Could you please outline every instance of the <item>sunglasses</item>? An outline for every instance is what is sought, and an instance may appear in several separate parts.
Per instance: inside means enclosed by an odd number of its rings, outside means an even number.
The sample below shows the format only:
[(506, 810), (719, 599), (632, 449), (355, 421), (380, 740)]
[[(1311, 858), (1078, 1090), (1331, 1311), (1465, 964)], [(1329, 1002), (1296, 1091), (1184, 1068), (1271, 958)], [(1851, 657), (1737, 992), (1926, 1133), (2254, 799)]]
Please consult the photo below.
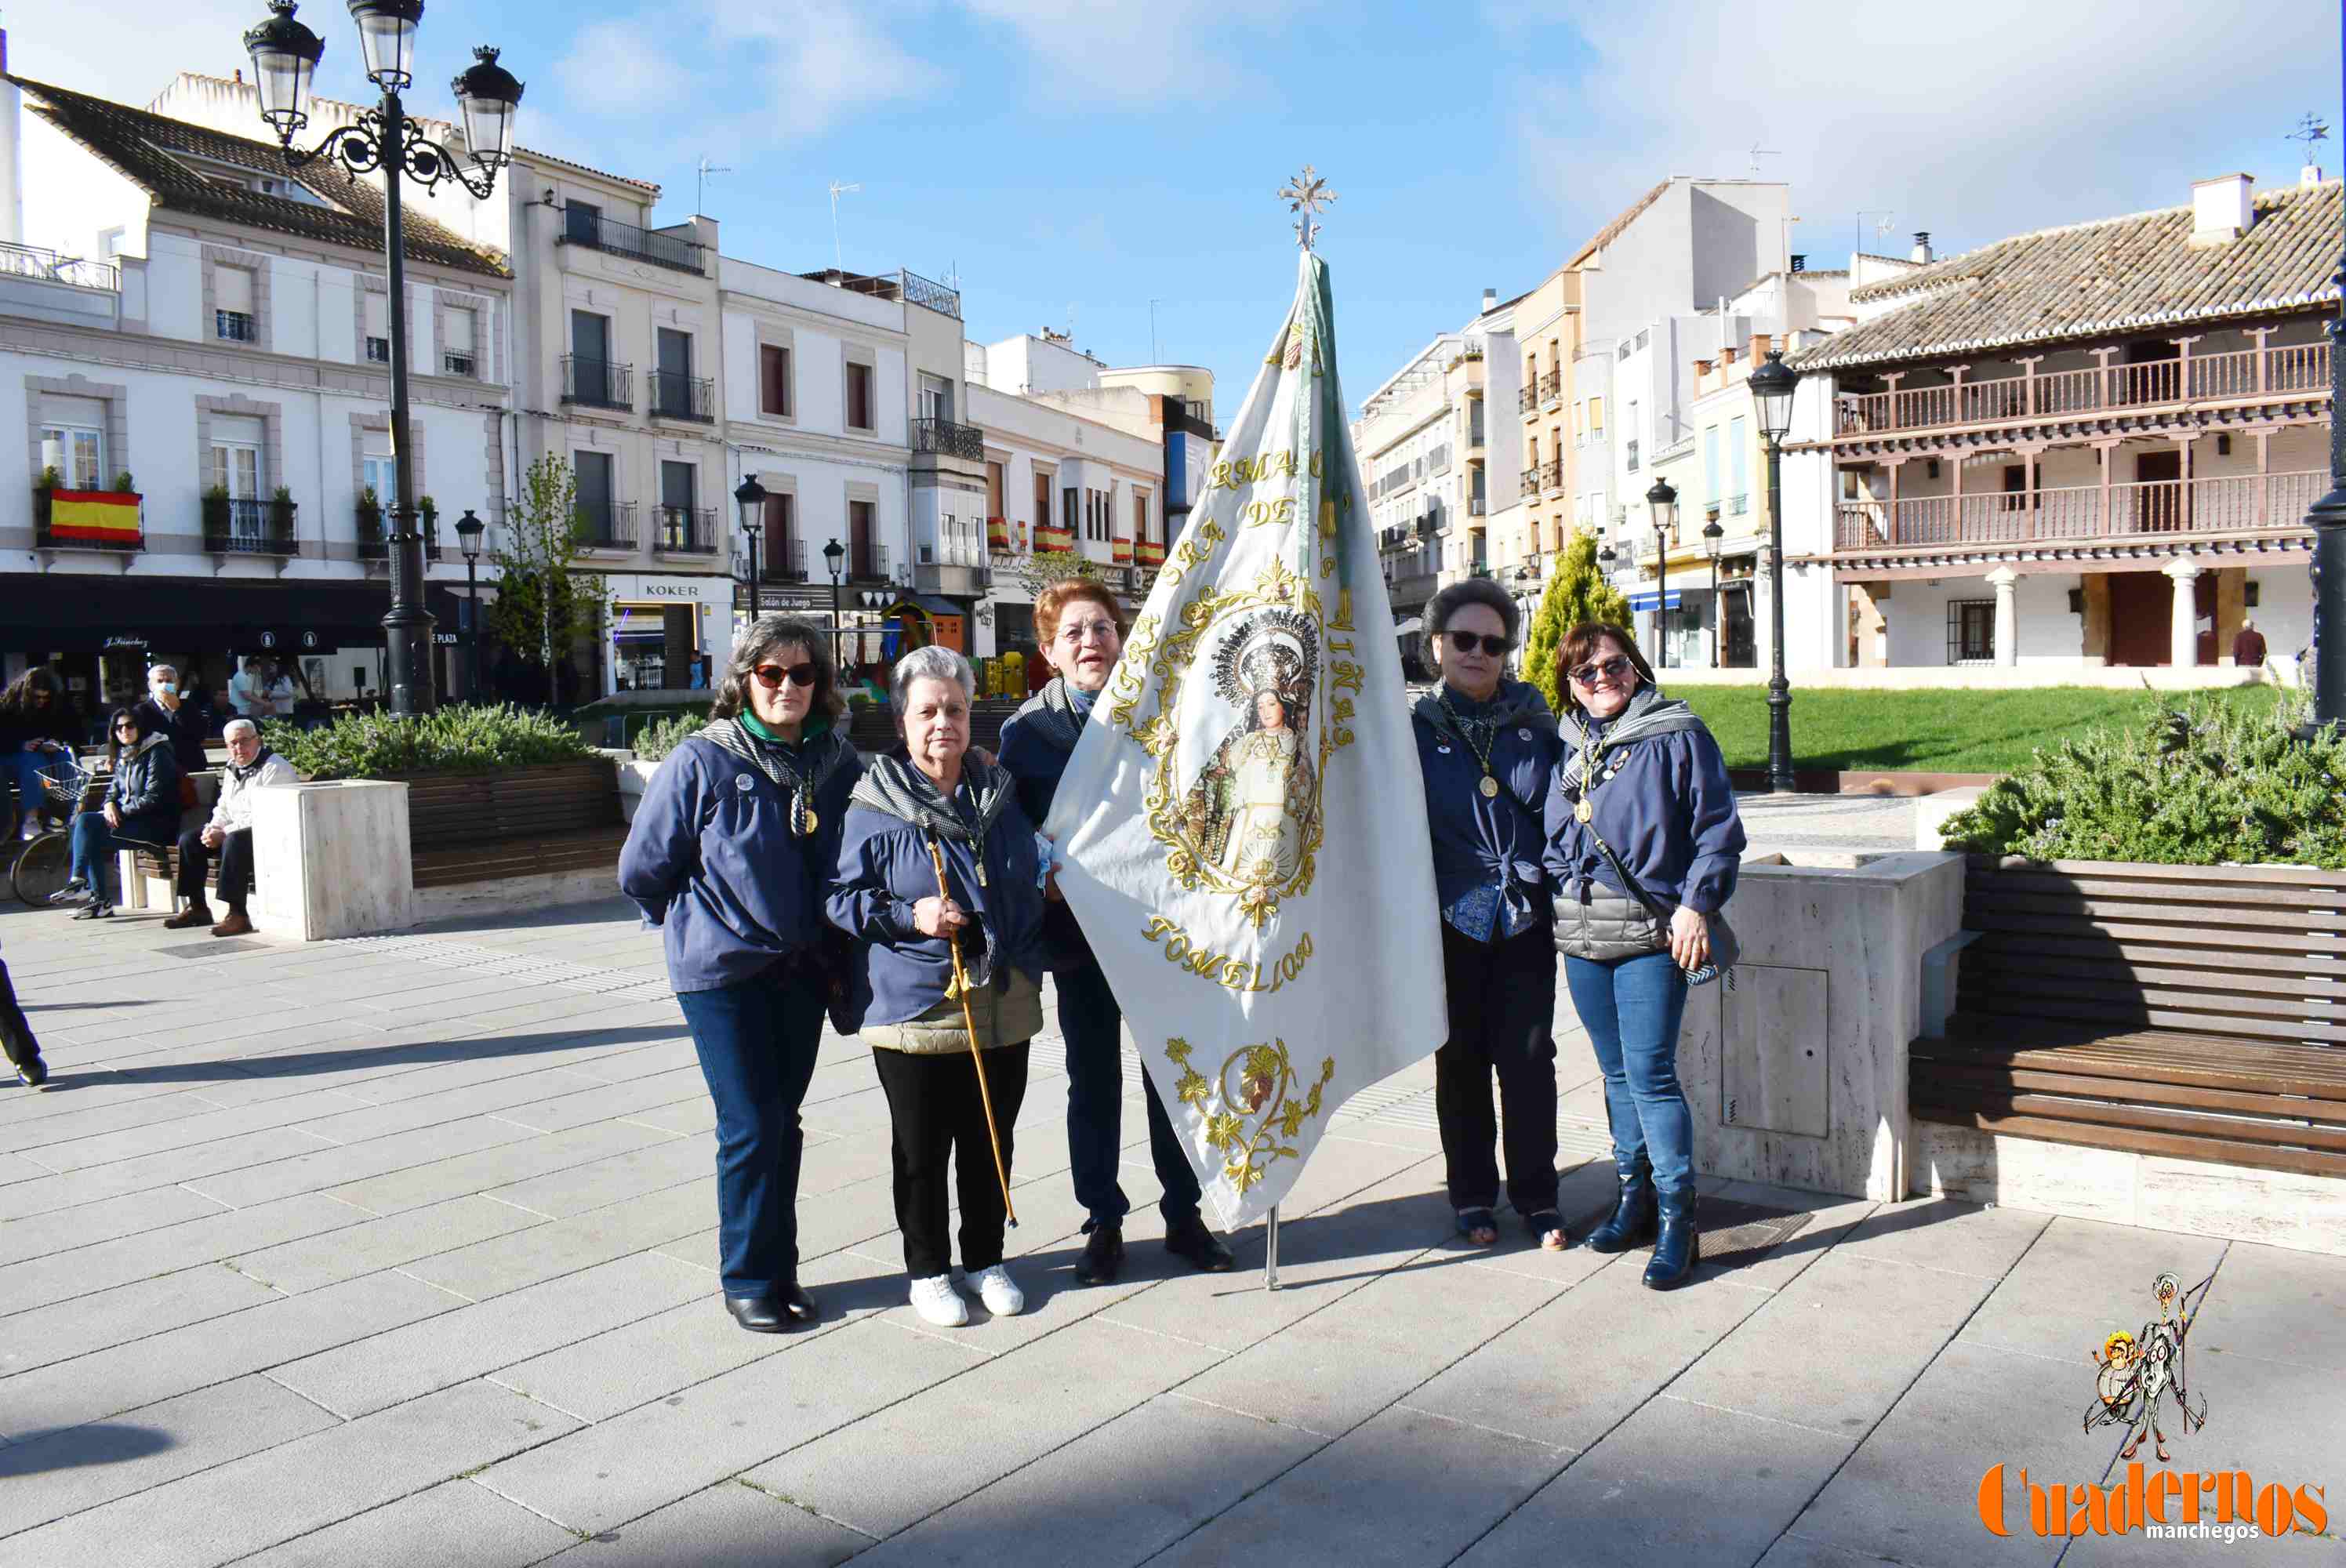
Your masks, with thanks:
[(791, 684), (802, 687), (811, 687), (816, 682), (818, 673), (816, 666), (810, 661), (785, 667), (775, 665), (758, 666), (753, 672), (757, 679), (769, 689), (779, 689), (786, 679)]
[(114, 728), (117, 732), (136, 734), (138, 726), (134, 723), (127, 721), (117, 724)]
[(1444, 633), (1456, 651), (1463, 654), (1472, 654), (1480, 647), (1494, 657), (1504, 657), (1515, 645), (1504, 636), (1481, 635), (1461, 630), (1452, 630)]
[(1617, 655), (1601, 662), (1583, 666), (1570, 672), (1570, 678), (1575, 684), (1586, 687), (1594, 685), (1599, 676), (1617, 682), (1624, 678), (1633, 667), (1627, 657)]

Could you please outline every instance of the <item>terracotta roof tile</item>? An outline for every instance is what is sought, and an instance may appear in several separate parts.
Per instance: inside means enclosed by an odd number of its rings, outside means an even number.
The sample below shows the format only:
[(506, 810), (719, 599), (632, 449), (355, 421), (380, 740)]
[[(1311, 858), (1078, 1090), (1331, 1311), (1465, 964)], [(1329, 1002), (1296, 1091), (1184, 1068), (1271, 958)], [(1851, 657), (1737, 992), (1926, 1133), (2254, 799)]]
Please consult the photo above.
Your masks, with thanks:
[[(281, 148), (14, 76), (7, 78), (38, 101), (30, 106), (38, 114), (148, 193), (158, 207), (381, 253), (383, 248), (383, 204), (381, 190), (324, 157), (296, 168)], [(404, 209), (405, 250), (409, 259), (499, 279), (512, 276), (500, 252), (474, 244), (417, 209), (418, 203)], [(175, 152), (298, 181), (335, 205), (326, 206), (233, 187), (206, 178), (175, 158)]]
[(1792, 361), (1808, 371), (1960, 354), (1987, 348), (2105, 337), (2157, 326), (2316, 309), (2334, 300), (2342, 182), (2331, 180), (2311, 188), (2283, 188), (2255, 196), (2256, 221), (2243, 237), (2220, 244), (2192, 246), (2193, 209), (2188, 206), (2065, 226), (2014, 237), (1851, 290), (1852, 302), (1912, 301), (1837, 333)]
[(514, 151), (516, 158), (524, 158), (576, 170), (642, 189), (657, 197), (663, 188), (657, 183), (618, 175), (557, 156), (530, 148), (516, 147)]

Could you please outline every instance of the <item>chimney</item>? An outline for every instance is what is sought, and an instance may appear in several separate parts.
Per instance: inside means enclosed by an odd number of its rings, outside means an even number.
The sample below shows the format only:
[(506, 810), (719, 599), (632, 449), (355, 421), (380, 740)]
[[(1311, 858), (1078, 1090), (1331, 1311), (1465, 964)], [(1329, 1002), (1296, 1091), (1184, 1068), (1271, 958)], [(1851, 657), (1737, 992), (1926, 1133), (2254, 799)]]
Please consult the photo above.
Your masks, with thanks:
[(1910, 259), (1917, 264), (1930, 264), (1934, 259), (1931, 245), (1929, 231), (1916, 231), (1913, 237), (1914, 241)]
[(2222, 245), (2240, 237), (2253, 225), (2252, 176), (2246, 173), (2232, 173), (2196, 182), (2193, 186), (2193, 228), (2189, 242), (2194, 246)]
[(2300, 168), (2300, 187), (2309, 188), (2319, 185), (2322, 182), (2322, 170), (2319, 166), (2309, 163)]
[(1807, 259), (1804, 253), (1792, 253), (1790, 259), (1790, 270), (1796, 274), (1805, 272)]
[(1486, 287), (1482, 292), (1481, 312), (1486, 313), (1495, 309), (1498, 303), (1495, 289)]

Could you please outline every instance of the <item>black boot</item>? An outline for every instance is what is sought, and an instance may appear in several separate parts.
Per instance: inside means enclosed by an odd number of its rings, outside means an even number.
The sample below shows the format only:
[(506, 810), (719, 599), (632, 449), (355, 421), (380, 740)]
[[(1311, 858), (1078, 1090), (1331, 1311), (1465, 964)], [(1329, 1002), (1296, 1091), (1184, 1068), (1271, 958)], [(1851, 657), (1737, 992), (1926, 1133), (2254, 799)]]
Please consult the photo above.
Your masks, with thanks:
[(1691, 1187), (1681, 1193), (1658, 1196), (1659, 1221), (1653, 1253), (1642, 1280), (1648, 1288), (1662, 1290), (1677, 1288), (1689, 1278), (1693, 1268), (1699, 1260), (1696, 1192)]
[(1616, 1254), (1653, 1242), (1656, 1233), (1656, 1196), (1647, 1163), (1642, 1156), (1631, 1166), (1616, 1166), (1619, 1192), (1613, 1216), (1590, 1233), (1582, 1245), (1601, 1254)]

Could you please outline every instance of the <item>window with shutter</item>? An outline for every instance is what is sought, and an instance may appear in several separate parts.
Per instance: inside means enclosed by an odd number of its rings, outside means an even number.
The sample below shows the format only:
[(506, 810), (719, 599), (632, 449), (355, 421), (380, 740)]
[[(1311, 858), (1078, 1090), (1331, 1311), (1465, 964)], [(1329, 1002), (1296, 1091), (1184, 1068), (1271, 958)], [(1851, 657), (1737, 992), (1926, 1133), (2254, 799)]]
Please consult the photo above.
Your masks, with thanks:
[(256, 341), (255, 296), (255, 274), (249, 269), (223, 266), (214, 268), (215, 334), (220, 341)]
[(444, 311), (442, 326), (444, 374), (471, 378), (477, 373), (475, 352), (477, 322), (475, 311), (468, 308), (454, 308)]
[(363, 356), (368, 362), (388, 363), (390, 359), (389, 318), (389, 296), (386, 292), (368, 291), (362, 297), (364, 331)]
[(850, 428), (868, 432), (876, 428), (873, 408), (872, 385), (872, 367), (851, 361), (846, 367), (846, 423)]
[(790, 352), (788, 348), (764, 344), (760, 351), (760, 412), (766, 414), (787, 418), (792, 415), (791, 396)]

